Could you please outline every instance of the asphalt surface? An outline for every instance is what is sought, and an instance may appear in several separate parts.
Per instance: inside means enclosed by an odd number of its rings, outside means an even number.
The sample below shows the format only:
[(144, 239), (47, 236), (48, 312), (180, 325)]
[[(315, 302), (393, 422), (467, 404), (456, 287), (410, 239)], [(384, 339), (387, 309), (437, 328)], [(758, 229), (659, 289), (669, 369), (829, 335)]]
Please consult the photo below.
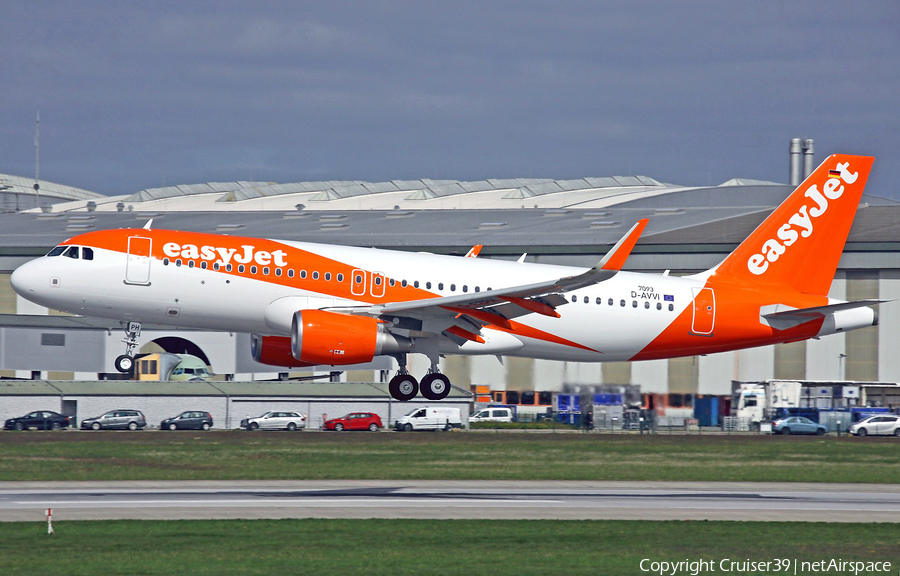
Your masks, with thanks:
[(142, 482), (6, 482), (0, 485), (0, 521), (45, 521), (46, 508), (53, 508), (53, 520), (321, 518), (520, 519), (747, 520), (765, 521), (900, 522), (900, 485), (765, 483), (643, 482), (362, 481), (240, 481)]

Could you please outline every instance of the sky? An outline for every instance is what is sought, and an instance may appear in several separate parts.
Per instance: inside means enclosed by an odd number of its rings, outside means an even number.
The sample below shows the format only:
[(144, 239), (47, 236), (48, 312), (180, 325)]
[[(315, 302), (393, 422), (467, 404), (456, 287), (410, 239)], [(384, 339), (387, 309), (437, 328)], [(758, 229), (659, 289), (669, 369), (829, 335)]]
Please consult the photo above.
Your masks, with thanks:
[(788, 182), (790, 138), (814, 138), (817, 164), (832, 152), (873, 155), (877, 158), (866, 192), (900, 198), (900, 2), (541, 1), (295, 2), (143, 2), (8, 0), (0, 10), (0, 174), (35, 175), (35, 114), (40, 111), (40, 179), (112, 195), (167, 185), (240, 180), (259, 181), (532, 178), (644, 175), (672, 184), (714, 185), (736, 177)]

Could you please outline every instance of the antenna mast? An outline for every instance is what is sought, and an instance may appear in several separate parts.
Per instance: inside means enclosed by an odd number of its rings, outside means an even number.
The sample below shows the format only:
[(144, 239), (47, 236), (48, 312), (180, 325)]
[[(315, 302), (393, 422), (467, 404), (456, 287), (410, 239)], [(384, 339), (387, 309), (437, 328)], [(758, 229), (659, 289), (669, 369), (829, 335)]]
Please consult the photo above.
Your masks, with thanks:
[(35, 191), (35, 204), (38, 209), (40, 209), (40, 196), (39, 189), (40, 191), (39, 178), (39, 131), (40, 123), (39, 110), (36, 116), (35, 152), (36, 154), (36, 171), (35, 182), (33, 187)]

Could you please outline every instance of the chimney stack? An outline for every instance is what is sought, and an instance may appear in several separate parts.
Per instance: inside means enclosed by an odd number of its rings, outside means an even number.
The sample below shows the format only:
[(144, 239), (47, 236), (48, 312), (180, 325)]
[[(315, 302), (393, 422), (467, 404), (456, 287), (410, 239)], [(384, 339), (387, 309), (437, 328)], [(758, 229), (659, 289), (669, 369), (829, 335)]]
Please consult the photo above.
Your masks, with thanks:
[(814, 143), (813, 139), (805, 139), (803, 146), (804, 164), (803, 179), (806, 179), (813, 171), (815, 167), (814, 162)]
[(790, 142), (790, 175), (789, 184), (793, 186), (798, 186), (801, 181), (801, 155), (802, 153), (801, 138), (793, 138)]

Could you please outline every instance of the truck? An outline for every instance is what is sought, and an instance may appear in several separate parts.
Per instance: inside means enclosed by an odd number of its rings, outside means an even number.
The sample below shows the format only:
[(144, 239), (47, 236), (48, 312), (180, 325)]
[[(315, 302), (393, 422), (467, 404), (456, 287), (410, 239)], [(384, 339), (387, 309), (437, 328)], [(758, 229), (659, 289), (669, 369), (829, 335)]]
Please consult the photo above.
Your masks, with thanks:
[(441, 430), (448, 431), (454, 428), (461, 428), (462, 424), (460, 408), (437, 406), (425, 406), (414, 409), (405, 415), (397, 419), (395, 423), (395, 430), (400, 431), (427, 430)]
[(732, 416), (749, 423), (751, 429), (758, 430), (761, 422), (770, 421), (774, 410), (781, 408), (800, 408), (802, 385), (800, 381), (786, 381), (774, 380), (766, 383), (741, 383), (734, 393), (733, 412)]

